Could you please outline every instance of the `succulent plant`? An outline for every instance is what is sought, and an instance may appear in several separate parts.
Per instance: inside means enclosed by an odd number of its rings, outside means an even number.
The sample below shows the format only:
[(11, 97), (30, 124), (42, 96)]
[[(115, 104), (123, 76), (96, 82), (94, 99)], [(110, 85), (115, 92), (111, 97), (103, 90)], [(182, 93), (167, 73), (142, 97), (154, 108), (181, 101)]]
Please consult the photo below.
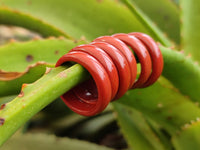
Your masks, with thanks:
[[(39, 36), (27, 41), (17, 41), (12, 39), (5, 44), (0, 46), (0, 141), (1, 149), (5, 150), (23, 147), (29, 149), (56, 149), (78, 149), (83, 148), (88, 149), (114, 149), (114, 148), (142, 150), (170, 150), (174, 149), (181, 150), (200, 149), (200, 137), (198, 132), (200, 128), (200, 110), (199, 106), (200, 88), (200, 69), (198, 63), (200, 62), (198, 49), (200, 45), (199, 39), (200, 35), (199, 27), (200, 23), (200, 2), (197, 0), (182, 0), (178, 1), (162, 0), (81, 0), (74, 1), (66, 0), (50, 0), (46, 1), (36, 0), (0, 0), (0, 24), (8, 26), (18, 26), (34, 32)], [(75, 86), (88, 79), (89, 73), (79, 64), (70, 65), (68, 64), (55, 68), (55, 64), (60, 57), (76, 46), (82, 44), (87, 44), (99, 36), (110, 35), (117, 33), (129, 33), (132, 32), (141, 32), (147, 34), (153, 38), (158, 44), (163, 56), (164, 64), (162, 75), (156, 83), (147, 88), (130, 90), (125, 93), (119, 100), (111, 103), (104, 112), (93, 117), (83, 117), (76, 114), (67, 109), (58, 97), (71, 89)], [(110, 146), (110, 148), (100, 145), (107, 142), (102, 140), (107, 132), (115, 135), (122, 134), (126, 141), (127, 145), (120, 147)], [(79, 138), (82, 140), (76, 140), (71, 138)], [(15, 134), (10, 140), (9, 138), (15, 133)], [(120, 141), (116, 140), (115, 145)], [(88, 140), (89, 142), (81, 141)]]

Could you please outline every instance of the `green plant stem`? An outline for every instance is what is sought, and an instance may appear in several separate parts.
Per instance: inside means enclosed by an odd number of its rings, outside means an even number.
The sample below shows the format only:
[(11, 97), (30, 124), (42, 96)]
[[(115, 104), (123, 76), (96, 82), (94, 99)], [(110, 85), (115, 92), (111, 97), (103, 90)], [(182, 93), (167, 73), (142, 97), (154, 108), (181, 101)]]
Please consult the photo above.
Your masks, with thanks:
[[(22, 91), (19, 96), (9, 103), (6, 104), (4, 108), (0, 110), (0, 145), (2, 145), (19, 127), (31, 118), (31, 117), (58, 97), (76, 85), (83, 81), (87, 79), (89, 75), (84, 68), (77, 64), (67, 69), (64, 67), (60, 67), (53, 69), (51, 69), (49, 73), (47, 73), (40, 79), (34, 83), (23, 87)], [(185, 57), (182, 53), (170, 50), (164, 47), (160, 46), (163, 54), (164, 60), (164, 68), (163, 75), (171, 81), (175, 86), (179, 88), (182, 93), (186, 94), (193, 100), (199, 100), (196, 98), (200, 97), (199, 89), (200, 81), (200, 69), (198, 65), (194, 64), (190, 58)], [(190, 86), (196, 87), (195, 89)], [(187, 78), (190, 77), (190, 79)]]
[(68, 39), (74, 39), (59, 29), (51, 25), (44, 21), (34, 17), (29, 14), (26, 14), (22, 12), (10, 9), (10, 8), (1, 7), (0, 10), (0, 22), (4, 24), (10, 25), (14, 25), (19, 26), (30, 29), (31, 30), (39, 33), (43, 36), (45, 37), (54, 36), (56, 37), (63, 36)]
[(151, 34), (153, 36), (163, 45), (168, 47), (172, 45), (172, 44), (169, 39), (166, 39), (168, 38), (164, 36), (164, 35), (156, 25), (144, 14), (143, 13), (143, 12), (137, 8), (135, 4), (134, 5), (129, 1), (131, 0), (122, 0), (123, 3), (124, 1), (124, 3), (130, 10), (146, 28)]
[(60, 67), (53, 69), (48, 70), (51, 72), (45, 74), (41, 79), (32, 84), (24, 85), (21, 92), (14, 100), (9, 103), (6, 104), (4, 108), (0, 110), (0, 145), (2, 145), (17, 129), (27, 121), (34, 115), (58, 97), (85, 79), (87, 79), (88, 75), (87, 71), (81, 66), (77, 64), (67, 69), (65, 68), (67, 67)]

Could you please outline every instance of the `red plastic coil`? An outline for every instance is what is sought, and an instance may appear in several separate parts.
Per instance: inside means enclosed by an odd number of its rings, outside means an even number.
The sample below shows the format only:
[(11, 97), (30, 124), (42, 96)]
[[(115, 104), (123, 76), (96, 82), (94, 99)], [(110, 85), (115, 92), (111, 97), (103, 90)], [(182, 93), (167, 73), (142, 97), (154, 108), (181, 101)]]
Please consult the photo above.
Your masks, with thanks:
[[(149, 36), (145, 34), (137, 32), (126, 34), (121, 33), (110, 36), (104, 36), (94, 39), (92, 43), (78, 46), (72, 49), (66, 54), (64, 55), (57, 61), (56, 66), (57, 67), (67, 62), (75, 62), (81, 64), (91, 74), (92, 78), (78, 85), (72, 89), (61, 96), (61, 98), (70, 109), (79, 114), (86, 116), (92, 116), (97, 114), (103, 111), (109, 103), (111, 101), (118, 99), (125, 94), (127, 90), (137, 88), (143, 88), (152, 85), (158, 79), (162, 72), (163, 68), (163, 58), (160, 50), (156, 42)], [(141, 71), (138, 79), (136, 79), (137, 75), (137, 64), (135, 56), (136, 55), (138, 59), (141, 66)]]

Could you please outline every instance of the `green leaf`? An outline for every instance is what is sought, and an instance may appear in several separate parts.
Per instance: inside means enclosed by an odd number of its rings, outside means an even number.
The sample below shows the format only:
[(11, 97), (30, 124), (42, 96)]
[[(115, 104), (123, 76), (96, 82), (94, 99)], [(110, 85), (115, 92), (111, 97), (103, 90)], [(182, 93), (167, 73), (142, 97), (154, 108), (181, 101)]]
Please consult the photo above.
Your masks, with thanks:
[(54, 65), (59, 58), (63, 55), (65, 54), (71, 49), (77, 45), (79, 45), (82, 43), (75, 41), (69, 40), (62, 38), (52, 38), (54, 37), (47, 39), (36, 39), (31, 41), (25, 42), (12, 42), (6, 45), (0, 46), (0, 70), (6, 71), (9, 72), (22, 72), (26, 70), (28, 66), (35, 64), (42, 61), (47, 63), (50, 65)]
[(46, 74), (41, 78), (32, 84), (26, 85), (23, 86), (21, 91), (19, 95), (13, 100), (5, 105), (0, 111), (0, 121), (1, 119), (0, 128), (0, 134), (1, 132), (0, 141), (0, 145), (2, 145), (17, 129), (27, 121), (34, 115), (58, 97), (75, 86), (76, 85), (86, 79), (88, 79), (88, 74), (86, 70), (78, 64), (75, 65), (67, 69), (63, 66), (48, 70)]
[(186, 53), (192, 55), (192, 58), (199, 62), (200, 62), (200, 54), (199, 50), (200, 44), (199, 40), (200, 38), (200, 32), (199, 28), (200, 24), (200, 1), (198, 0), (180, 0), (181, 10), (181, 21), (182, 23), (181, 34), (183, 49)]
[(51, 25), (45, 22), (44, 21), (27, 14), (23, 13), (22, 12), (7, 8), (8, 7), (0, 7), (0, 23), (3, 24), (19, 26), (26, 28), (27, 28), (33, 31), (38, 32), (44, 37), (52, 36), (56, 36), (57, 37), (61, 35), (67, 38), (71, 38), (71, 37), (62, 31)]
[(17, 96), (15, 95), (11, 95), (13, 96), (0, 97), (0, 107), (3, 103), (4, 104), (12, 100)]
[[(147, 88), (141, 89), (136, 89), (128, 91), (118, 102), (127, 106), (132, 107), (140, 111), (150, 118), (158, 123), (166, 130), (172, 135), (176, 133), (180, 128), (182, 126), (191, 120), (196, 120), (200, 115), (200, 110), (197, 105), (196, 105), (192, 102), (186, 97), (180, 94), (180, 92), (171, 85), (166, 79), (162, 78), (160, 78), (157, 83)], [(187, 110), (187, 113), (184, 112)]]
[(130, 0), (133, 2), (146, 14), (162, 31), (171, 39), (178, 44), (180, 44), (180, 28), (179, 9), (172, 1), (168, 0)]
[(182, 128), (182, 130), (174, 136), (172, 137), (172, 141), (176, 149), (177, 150), (198, 150), (200, 146), (200, 133), (199, 135), (200, 129), (200, 123), (199, 118), (196, 120), (190, 120), (192, 121), (188, 124), (185, 124)]
[[(27, 72), (17, 74), (21, 76), (16, 77), (14, 72), (11, 79), (6, 78), (5, 75), (4, 76), (0, 70), (0, 88), (1, 88), (0, 92), (0, 96), (5, 96), (9, 95), (18, 94), (20, 91), (21, 87), (23, 83), (31, 83), (37, 80), (38, 79), (45, 73), (46, 67), (45, 63), (38, 64), (34, 65), (34, 67), (29, 68)], [(12, 72), (10, 73), (5, 73), (8, 74), (12, 74)], [(9, 77), (11, 77), (10, 75)]]
[(64, 138), (59, 138), (53, 135), (39, 134), (23, 134), (21, 135), (16, 135), (14, 136), (9, 140), (1, 148), (1, 150), (11, 150), (15, 149), (32, 150), (55, 150), (65, 150), (63, 149), (72, 150), (90, 150), (88, 149), (95, 150), (111, 150), (113, 149), (109, 148), (84, 141), (74, 139)]
[(6, 45), (0, 47), (0, 87), (1, 91), (0, 92), (0, 96), (2, 96), (19, 93), (22, 84), (25, 83), (30, 83), (36, 80), (43, 75), (46, 69), (46, 66), (53, 67), (54, 67), (55, 62), (63, 55), (69, 51), (69, 50), (83, 42), (80, 42), (68, 40), (62, 38), (58, 39), (54, 38), (49, 39), (35, 40), (27, 42), (13, 42)]
[(102, 136), (102, 131), (107, 127), (105, 126), (109, 126), (113, 121), (114, 123), (115, 119), (112, 113), (105, 113), (107, 114), (103, 114), (99, 116), (97, 116), (93, 118), (92, 118), (86, 122), (78, 125), (80, 126), (77, 128), (77, 132), (79, 136), (85, 139), (91, 140), (93, 141), (101, 136)]
[(117, 118), (122, 131), (125, 134), (123, 134), (127, 140), (132, 149), (139, 150), (161, 150), (165, 150), (164, 146), (161, 142), (159, 138), (157, 136), (151, 129), (149, 126), (141, 113), (133, 109), (131, 109), (122, 105), (118, 103), (113, 103), (113, 105), (117, 113)]
[(171, 41), (168, 40), (161, 31), (152, 21), (153, 20), (150, 20), (148, 16), (141, 11), (135, 4), (132, 4), (130, 0), (122, 0), (130, 10), (138, 19), (146, 28), (148, 30), (152, 37), (155, 37), (155, 40), (157, 40), (162, 44), (167, 47), (171, 46)]
[[(183, 53), (164, 48), (164, 47), (160, 46), (164, 59), (164, 66), (163, 75), (176, 86), (178, 90), (171, 85), (166, 79), (160, 78), (157, 83), (150, 87), (143, 89), (136, 89), (132, 91), (127, 92), (121, 99), (120, 103), (122, 103), (137, 109), (145, 114), (162, 125), (170, 134), (174, 134), (183, 125), (191, 120), (194, 120), (200, 116), (200, 109), (194, 103), (189, 100), (191, 100), (199, 102), (200, 78), (200, 71), (199, 66), (192, 61), (191, 58), (186, 57)], [(185, 110), (189, 110), (187, 114), (184, 114)], [(181, 95), (182, 92), (185, 95)]]
[(105, 0), (101, 1), (95, 0), (78, 0), (80, 1), (60, 0), (57, 1), (53, 0), (48, 0), (48, 4), (46, 1), (36, 0), (32, 1), (22, 0), (15, 1), (11, 0), (0, 0), (1, 7), (6, 6), (21, 12), (29, 14), (49, 24), (53, 25), (68, 34), (77, 39), (83, 36), (85, 36), (88, 40), (92, 40), (99, 36), (111, 34), (119, 32), (127, 33), (135, 31), (141, 32), (148, 33), (148, 32), (142, 24), (136, 18), (129, 10), (120, 3), (116, 1), (110, 0)]
[(160, 46), (164, 59), (164, 65), (163, 76), (167, 78), (168, 80), (172, 82), (174, 86), (180, 90), (180, 92), (186, 96), (187, 96), (192, 100), (198, 102), (200, 102), (200, 98), (199, 100), (200, 94), (200, 68), (198, 64), (193, 61), (190, 57), (184, 55), (184, 53), (175, 51), (164, 47), (162, 46)]

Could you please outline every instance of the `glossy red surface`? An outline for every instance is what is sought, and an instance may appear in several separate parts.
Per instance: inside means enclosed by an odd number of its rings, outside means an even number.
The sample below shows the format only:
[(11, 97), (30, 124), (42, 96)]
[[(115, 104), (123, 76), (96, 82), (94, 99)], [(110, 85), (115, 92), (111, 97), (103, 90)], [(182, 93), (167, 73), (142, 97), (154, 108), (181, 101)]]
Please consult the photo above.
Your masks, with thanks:
[(146, 47), (150, 54), (152, 63), (152, 71), (151, 75), (148, 80), (149, 81), (146, 81), (142, 87), (146, 87), (151, 85), (158, 79), (162, 72), (163, 68), (163, 58), (160, 50), (156, 42), (149, 36), (145, 34), (137, 32), (134, 32), (129, 34), (134, 36), (142, 42)]
[(137, 80), (131, 88), (136, 88), (140, 87), (147, 81), (149, 76), (150, 76), (152, 67), (150, 55), (146, 48), (141, 42), (141, 41), (136, 38), (133, 36), (126, 34), (116, 34), (112, 36), (116, 38), (117, 38), (122, 41), (127, 45), (131, 47), (133, 51), (137, 56), (140, 62), (141, 66), (141, 71), (139, 79)]
[(128, 62), (130, 71), (131, 73), (131, 77), (130, 81), (131, 80), (129, 84), (129, 88), (132, 87), (133, 84), (136, 78), (137, 74), (137, 69), (136, 60), (132, 52), (127, 45), (118, 39), (111, 36), (103, 36), (101, 37), (100, 37), (94, 40), (94, 42), (102, 42), (107, 43), (113, 46), (119, 50), (125, 57)]
[[(56, 66), (59, 66), (68, 61), (72, 61), (76, 62), (80, 64), (87, 69), (92, 76), (95, 82), (90, 81), (91, 79), (83, 84), (78, 85), (78, 86), (61, 96), (62, 100), (64, 101), (67, 106), (75, 112), (82, 115), (88, 116), (92, 116), (97, 114), (102, 111), (103, 111), (110, 101), (111, 97), (111, 93), (112, 89), (109, 77), (108, 76), (106, 71), (102, 65), (93, 57), (86, 53), (79, 51), (80, 52), (75, 51), (71, 51), (60, 58), (56, 64)], [(88, 89), (83, 90), (82, 89), (83, 93), (75, 92), (77, 88), (81, 88), (81, 85), (85, 85), (86, 84), (88, 88)], [(91, 96), (87, 99), (83, 98), (87, 96), (87, 95)], [(95, 87), (97, 88), (90, 88), (91, 86)], [(96, 86), (93, 85), (96, 83)], [(82, 97), (82, 99), (79, 98)]]
[[(92, 77), (88, 80), (80, 84), (64, 94), (61, 97), (67, 106), (77, 113), (83, 115), (88, 116), (92, 116), (97, 114), (103, 111), (109, 103), (109, 102), (117, 99), (124, 95), (127, 90), (129, 89), (146, 87), (154, 83), (158, 79), (162, 72), (163, 66), (163, 60), (162, 55), (158, 46), (152, 38), (145, 34), (136, 32), (128, 34), (116, 34), (112, 36), (103, 36), (96, 39), (90, 44), (82, 45), (78, 46), (74, 48), (68, 53), (61, 57), (56, 64), (56, 67), (64, 64), (65, 62), (72, 61), (80, 64), (88, 70)], [(141, 65), (141, 71), (138, 79), (136, 81), (137, 71), (137, 65), (135, 57), (133, 51), (138, 58)]]
[[(103, 42), (93, 42), (92, 45), (96, 45), (96, 46), (101, 48), (102, 49), (109, 55), (116, 66), (117, 70), (118, 70), (119, 84), (118, 91), (115, 97), (112, 98), (115, 98), (111, 100), (117, 99), (124, 95), (125, 93), (129, 88), (129, 87), (131, 80), (131, 75), (129, 66), (128, 62), (122, 53), (117, 49), (113, 46)], [(109, 79), (114, 80), (114, 76)]]
[(119, 81), (118, 72), (116, 67), (114, 63), (106, 52), (98, 47), (94, 45), (90, 44), (91, 45), (86, 45), (78, 46), (72, 49), (71, 51), (81, 51), (85, 53), (87, 53), (92, 56), (99, 62), (100, 62), (102, 66), (103, 66), (107, 73), (109, 77), (111, 83), (112, 89), (112, 94), (111, 98), (113, 99), (115, 96), (118, 90), (119, 86)]

